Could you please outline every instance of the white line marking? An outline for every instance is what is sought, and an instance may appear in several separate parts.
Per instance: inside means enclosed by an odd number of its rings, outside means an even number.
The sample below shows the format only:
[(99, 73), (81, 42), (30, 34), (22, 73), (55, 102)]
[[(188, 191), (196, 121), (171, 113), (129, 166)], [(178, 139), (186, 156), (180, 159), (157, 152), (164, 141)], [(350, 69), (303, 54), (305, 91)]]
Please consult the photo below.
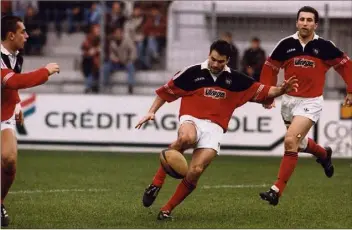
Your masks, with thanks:
[(51, 190), (25, 190), (13, 191), (9, 191), (10, 194), (24, 194), (41, 193), (56, 193), (73, 192), (103, 192), (111, 190), (109, 189), (55, 189)]
[(251, 184), (245, 185), (247, 184), (240, 184), (238, 185), (205, 185), (201, 188), (206, 189), (212, 189), (229, 188), (258, 188), (271, 186), (267, 184), (256, 184), (258, 185)]

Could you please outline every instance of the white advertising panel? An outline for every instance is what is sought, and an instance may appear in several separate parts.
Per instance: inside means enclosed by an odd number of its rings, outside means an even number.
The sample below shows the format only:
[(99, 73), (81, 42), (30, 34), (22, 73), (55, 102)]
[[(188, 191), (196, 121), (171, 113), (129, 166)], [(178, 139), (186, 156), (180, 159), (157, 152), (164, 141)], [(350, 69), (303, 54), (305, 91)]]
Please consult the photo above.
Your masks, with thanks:
[[(178, 122), (179, 100), (172, 103), (166, 103), (158, 112), (155, 120), (148, 123), (139, 130), (133, 128), (145, 114), (154, 100), (154, 96), (116, 96), (58, 95), (48, 94), (30, 95), (21, 95), (23, 109), (25, 116), (25, 124), (23, 128), (18, 130), (19, 144), (33, 145), (87, 147), (111, 148), (119, 150), (133, 150), (145, 152), (152, 151), (166, 147), (176, 139), (177, 135)], [(229, 123), (229, 130), (224, 136), (221, 147), (221, 154), (258, 155), (276, 155), (281, 156), (283, 152), (283, 140), (286, 129), (280, 116), (280, 103), (278, 99), (276, 108), (269, 110), (264, 109), (260, 104), (248, 103), (236, 110)], [(329, 109), (325, 109), (322, 118), (318, 137), (322, 144), (330, 144), (335, 148), (342, 145), (332, 140), (332, 124), (326, 128), (327, 123), (338, 119), (338, 113), (331, 109), (334, 104), (338, 108), (339, 102), (326, 102)], [(344, 139), (343, 146), (351, 146), (351, 139), (347, 140), (351, 135), (351, 125), (344, 130), (339, 130), (337, 135), (347, 135)], [(324, 133), (324, 128), (329, 130), (326, 136)], [(338, 156), (347, 156), (342, 151)], [(313, 137), (312, 129), (308, 136)]]
[(326, 145), (331, 146), (334, 151), (334, 157), (345, 157), (352, 158), (352, 108), (343, 108), (340, 101), (325, 101), (324, 111), (319, 122), (319, 127), (318, 140), (322, 145)]

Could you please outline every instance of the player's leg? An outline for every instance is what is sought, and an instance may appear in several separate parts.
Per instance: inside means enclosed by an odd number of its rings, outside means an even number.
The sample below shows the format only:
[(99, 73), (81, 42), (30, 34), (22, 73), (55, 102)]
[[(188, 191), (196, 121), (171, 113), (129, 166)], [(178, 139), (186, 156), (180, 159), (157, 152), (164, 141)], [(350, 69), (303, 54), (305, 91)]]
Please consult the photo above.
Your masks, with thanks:
[[(307, 137), (305, 137), (302, 141), (300, 145), (300, 151), (310, 153), (317, 157), (317, 162), (321, 164), (324, 169), (325, 173), (327, 177), (332, 177), (334, 172), (334, 168), (331, 161), (332, 149), (329, 147), (324, 148), (316, 143), (314, 140)], [(308, 118), (315, 123), (319, 120), (323, 105), (323, 97), (322, 96), (314, 98), (299, 99), (300, 101), (296, 105), (294, 109), (292, 110), (293, 116), (303, 116)]]
[(1, 226), (7, 226), (9, 222), (8, 215), (3, 204), (5, 198), (14, 180), (16, 171), (17, 155), (17, 142), (14, 129), (12, 128), (5, 128), (2, 123), (1, 138)]
[(288, 181), (293, 173), (297, 163), (298, 157), (298, 153), (299, 145), (303, 137), (305, 137), (314, 123), (311, 119), (303, 116), (295, 116), (292, 121), (287, 131), (284, 142), (285, 152), (281, 162), (278, 175), (278, 179), (270, 189), (270, 190), (266, 192), (260, 193), (261, 198), (268, 201), (272, 205), (278, 205), (279, 196), (281, 196), (285, 188)]
[(181, 182), (178, 186), (174, 194), (165, 206), (162, 207), (158, 215), (158, 220), (168, 219), (172, 210), (186, 198), (195, 188), (200, 177), (204, 171), (211, 162), (217, 155), (220, 151), (220, 144), (223, 134), (223, 129), (218, 125), (210, 121), (204, 120), (198, 120), (196, 124), (199, 137), (193, 153), (192, 159), (189, 165), (189, 168), (186, 176)]
[[(174, 149), (183, 153), (185, 150), (193, 147), (197, 140), (197, 131), (194, 122), (190, 121), (182, 122), (178, 131), (178, 137), (176, 141), (172, 143), (169, 147), (170, 149)], [(147, 207), (151, 206), (155, 200), (164, 182), (166, 177), (166, 172), (160, 164), (159, 167), (154, 177), (152, 182), (145, 190), (143, 197), (143, 206)]]
[[(299, 150), (297, 151), (302, 152), (309, 153), (313, 155), (317, 158), (316, 161), (321, 164), (324, 170), (325, 174), (328, 178), (332, 177), (334, 173), (334, 167), (333, 167), (331, 158), (332, 156), (332, 149), (329, 147), (323, 147), (319, 145), (312, 139), (307, 136), (305, 136), (302, 140), (299, 145)], [(289, 124), (285, 126), (287, 127), (287, 130), (289, 128)]]
[(185, 199), (196, 187), (198, 181), (200, 177), (207, 167), (211, 162), (217, 155), (217, 151), (213, 149), (207, 148), (199, 148), (194, 150), (193, 154), (186, 177), (181, 181), (172, 197), (170, 199), (161, 209), (158, 215), (158, 220), (169, 219), (170, 217), (171, 211)]

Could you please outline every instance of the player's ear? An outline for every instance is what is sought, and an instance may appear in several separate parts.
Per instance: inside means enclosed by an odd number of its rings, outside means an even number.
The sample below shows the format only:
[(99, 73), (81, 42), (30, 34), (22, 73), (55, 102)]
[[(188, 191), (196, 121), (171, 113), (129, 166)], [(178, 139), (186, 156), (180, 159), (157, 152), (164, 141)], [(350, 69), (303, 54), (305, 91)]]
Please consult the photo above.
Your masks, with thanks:
[(316, 30), (318, 26), (318, 23), (315, 23), (314, 29)]
[(15, 36), (16, 35), (12, 32), (9, 32), (8, 35), (8, 39), (12, 41), (14, 40)]

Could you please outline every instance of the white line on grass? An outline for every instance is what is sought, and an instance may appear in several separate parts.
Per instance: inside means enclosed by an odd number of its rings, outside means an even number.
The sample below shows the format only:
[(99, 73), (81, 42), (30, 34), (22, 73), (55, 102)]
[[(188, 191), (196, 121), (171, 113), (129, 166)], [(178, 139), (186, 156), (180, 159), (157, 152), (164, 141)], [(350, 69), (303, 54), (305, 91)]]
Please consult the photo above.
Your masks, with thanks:
[(41, 193), (56, 193), (73, 192), (102, 192), (109, 191), (109, 189), (55, 189), (51, 190), (27, 190), (11, 191), (8, 193), (13, 194), (24, 194)]
[(201, 188), (206, 189), (211, 189), (232, 188), (234, 189), (239, 188), (256, 188), (267, 187), (270, 185), (266, 184), (240, 184), (236, 185), (205, 185)]

